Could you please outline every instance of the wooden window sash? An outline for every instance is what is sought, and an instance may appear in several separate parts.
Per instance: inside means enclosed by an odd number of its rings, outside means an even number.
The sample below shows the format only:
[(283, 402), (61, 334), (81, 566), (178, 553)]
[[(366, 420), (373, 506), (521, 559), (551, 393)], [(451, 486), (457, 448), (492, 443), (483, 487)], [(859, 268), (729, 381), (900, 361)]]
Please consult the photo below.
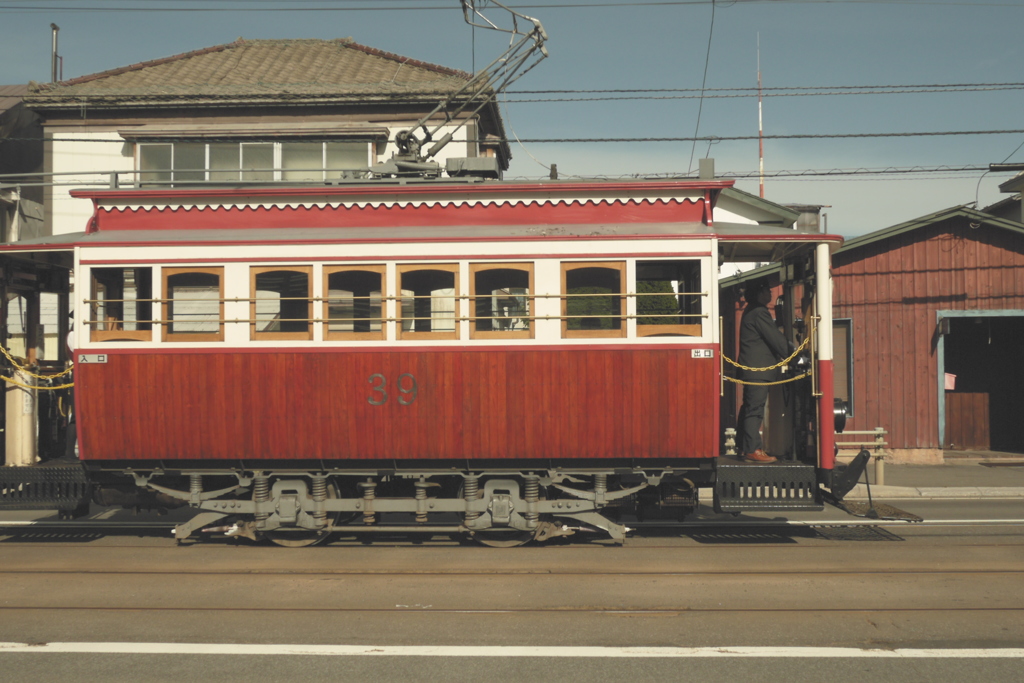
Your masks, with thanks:
[[(534, 272), (534, 265), (530, 263), (479, 263), (470, 265), (470, 290), (469, 307), (470, 339), (531, 339), (535, 337), (536, 326)], [(476, 304), (478, 295), (476, 291), (476, 277), (477, 273), (490, 270), (515, 270), (527, 272), (529, 277), (528, 284), (528, 307), (527, 318), (530, 323), (528, 330), (491, 331), (481, 331), (476, 329)]]
[[(561, 290), (563, 295), (561, 305), (561, 329), (563, 338), (623, 338), (627, 336), (626, 312), (626, 293), (623, 289), (626, 283), (626, 263), (622, 261), (605, 261), (601, 262), (562, 262), (561, 267)], [(619, 290), (620, 306), (619, 329), (599, 330), (568, 330), (568, 297), (567, 276), (569, 272), (585, 268), (601, 268), (619, 272)], [(606, 296), (616, 296), (616, 294), (610, 294)], [(572, 316), (573, 318), (586, 316)]]
[[(324, 268), (323, 285), (323, 310), (324, 340), (385, 340), (388, 322), (387, 309), (386, 265), (364, 265), (362, 266), (332, 266)], [(380, 277), (381, 310), (380, 331), (357, 332), (329, 331), (330, 320), (329, 316), (330, 296), (329, 280), (331, 275), (339, 273), (360, 271), (377, 273)]]
[[(181, 267), (179, 268), (162, 268), (162, 301), (161, 308), (163, 312), (161, 317), (162, 341), (169, 342), (218, 341), (224, 341), (224, 267)], [(171, 276), (191, 273), (213, 275), (218, 278), (218, 333), (174, 332), (170, 331), (173, 322), (171, 316), (171, 303), (169, 281)]]
[[(459, 269), (459, 264), (405, 264), (397, 266), (396, 301), (396, 339), (459, 339), (460, 327), (460, 315), (461, 303)], [(453, 292), (454, 306), (454, 331), (433, 331), (427, 332), (403, 331), (402, 326), (403, 319), (402, 306), (404, 299), (403, 294), (402, 278), (404, 274), (424, 270), (431, 270), (449, 272), (454, 274)]]
[[(280, 266), (250, 266), (250, 340), (301, 340), (308, 341), (313, 339), (313, 297), (312, 293), (313, 275), (313, 269), (312, 265), (304, 266)], [(289, 272), (304, 273), (307, 279), (306, 304), (306, 317), (307, 327), (306, 332), (257, 331), (257, 318), (256, 314), (257, 296), (256, 281), (259, 274), (269, 272)]]
[[(636, 337), (667, 336), (683, 336), (700, 337), (703, 333), (703, 319), (695, 323), (684, 323), (660, 325), (652, 324), (639, 324), (639, 318), (646, 317), (638, 312), (636, 316), (638, 322), (636, 326)], [(701, 262), (696, 259), (666, 259), (655, 261), (659, 263), (673, 262), (686, 263), (695, 263), (700, 273)], [(638, 291), (639, 287), (637, 279), (633, 290), (638, 293), (635, 297), (639, 307), (640, 296)], [(644, 263), (649, 261), (637, 261), (637, 269)], [(702, 309), (703, 311), (706, 297), (702, 297)], [(702, 290), (705, 283), (701, 282)], [(692, 320), (695, 318), (683, 318)]]

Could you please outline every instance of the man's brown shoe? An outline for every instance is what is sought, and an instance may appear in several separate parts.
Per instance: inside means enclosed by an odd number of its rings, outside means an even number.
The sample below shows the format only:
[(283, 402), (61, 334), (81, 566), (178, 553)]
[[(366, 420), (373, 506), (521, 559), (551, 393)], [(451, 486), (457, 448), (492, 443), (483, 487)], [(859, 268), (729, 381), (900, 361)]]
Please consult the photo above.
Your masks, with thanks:
[(744, 461), (759, 464), (768, 464), (775, 463), (777, 459), (765, 453), (761, 448), (744, 456)]

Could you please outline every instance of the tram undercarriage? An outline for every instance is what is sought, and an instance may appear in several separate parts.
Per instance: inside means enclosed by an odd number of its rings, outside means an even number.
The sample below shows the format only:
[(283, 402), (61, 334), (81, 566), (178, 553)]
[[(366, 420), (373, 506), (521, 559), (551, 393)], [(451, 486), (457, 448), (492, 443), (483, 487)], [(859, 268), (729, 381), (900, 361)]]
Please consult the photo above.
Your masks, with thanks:
[(715, 511), (729, 513), (759, 510), (823, 510), (823, 499), (813, 467), (797, 463), (781, 464), (768, 468), (707, 459), (671, 467), (545, 468), (519, 469), (492, 467), (471, 470), (433, 469), (300, 470), (289, 467), (248, 470), (238, 469), (94, 471), (92, 498), (98, 504), (140, 509), (193, 508), (198, 514), (175, 527), (175, 536), (179, 544), (202, 532), (270, 541), (281, 546), (298, 547), (321, 543), (331, 535), (447, 533), (490, 546), (509, 547), (587, 532), (598, 533), (622, 544), (632, 521), (681, 520), (696, 511), (701, 488), (711, 489)]

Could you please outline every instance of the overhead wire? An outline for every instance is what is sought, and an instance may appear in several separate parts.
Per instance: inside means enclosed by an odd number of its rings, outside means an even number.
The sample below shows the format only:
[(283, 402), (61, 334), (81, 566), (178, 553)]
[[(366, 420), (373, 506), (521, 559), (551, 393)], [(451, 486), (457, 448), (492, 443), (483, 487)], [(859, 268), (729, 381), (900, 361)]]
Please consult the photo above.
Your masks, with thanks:
[[(967, 136), (1017, 134), (1024, 134), (1024, 129), (996, 129), (992, 130), (967, 130), (846, 133), (805, 133), (764, 135), (762, 139), (796, 140), (807, 139), (854, 139)], [(758, 135), (735, 135), (729, 136), (707, 135), (697, 136), (575, 138), (517, 138), (513, 140), (506, 138), (498, 140), (491, 138), (484, 140), (466, 138), (466, 142), (502, 142), (510, 144), (514, 141), (539, 144), (560, 143), (623, 143), (748, 141), (760, 139)], [(44, 141), (124, 144), (124, 140), (64, 137), (56, 138), (28, 137), (0, 138), (0, 143), (7, 141), (14, 142)], [(151, 142), (239, 142), (239, 137), (207, 137), (191, 138), (183, 136), (165, 140), (159, 139)], [(270, 135), (245, 136), (245, 142), (276, 141), (281, 138)], [(315, 142), (322, 140), (312, 136), (303, 140)]]
[[(122, 12), (145, 13), (170, 12), (236, 12), (238, 7), (146, 7), (138, 0), (90, 0), (94, 6), (75, 6), (75, 0), (58, 0), (54, 3), (29, 5), (0, 3), (0, 12), (11, 11), (28, 13), (61, 11), (76, 12)], [(331, 12), (380, 11), (450, 11), (455, 8), (449, 5), (421, 5), (412, 0), (390, 0), (394, 2), (403, 2), (405, 6), (389, 6), (369, 5), (367, 0), (347, 0), (354, 3), (361, 2), (363, 6), (327, 6), (297, 7), (290, 0), (188, 0), (189, 4), (204, 1), (211, 4), (242, 5), (277, 4), (281, 7), (247, 7), (246, 12)], [(926, 0), (733, 0), (732, 4), (858, 4), (969, 7), (1022, 8), (1018, 2), (981, 2)], [(513, 5), (517, 9), (589, 9), (715, 5), (716, 0), (672, 0), (629, 2), (615, 0), (610, 2), (562, 2), (546, 4), (534, 3)], [(186, 0), (145, 0), (172, 5)], [(346, 0), (303, 0), (308, 3), (331, 1), (337, 3)], [(133, 6), (115, 6), (114, 2), (132, 2)]]
[(704, 98), (704, 90), (706, 86), (707, 76), (710, 60), (710, 55), (714, 30), (714, 26), (716, 3), (712, 0), (711, 7), (712, 8), (709, 32), (702, 81), (700, 96), (700, 101), (696, 121), (694, 139), (691, 149), (688, 171), (692, 171), (692, 163), (696, 145), (696, 137), (699, 130), (701, 116)]

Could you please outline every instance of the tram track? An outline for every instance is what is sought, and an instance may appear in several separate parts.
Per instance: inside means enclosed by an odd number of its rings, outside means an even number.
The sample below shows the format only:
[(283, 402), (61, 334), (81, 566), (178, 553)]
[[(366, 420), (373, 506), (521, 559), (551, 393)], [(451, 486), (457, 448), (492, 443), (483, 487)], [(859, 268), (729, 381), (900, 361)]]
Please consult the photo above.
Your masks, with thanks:
[[(672, 523), (646, 523), (626, 522), (631, 530), (689, 529), (762, 528), (866, 527), (992, 526), (1024, 525), (1024, 519), (1005, 518), (989, 519), (966, 519), (895, 520), (851, 519), (847, 518), (834, 520), (764, 520), (744, 521), (718, 520)], [(25, 529), (30, 528), (53, 529), (134, 529), (173, 530), (177, 525), (165, 522), (130, 522), (99, 520), (66, 521), (34, 520), (0, 521), (0, 529)], [(375, 529), (380, 533), (411, 534), (407, 525), (393, 531), (386, 525), (378, 525)], [(331, 532), (345, 537), (345, 529), (341, 528)], [(438, 535), (444, 534), (435, 530), (430, 530), (423, 532)], [(458, 527), (452, 526), (451, 533), (459, 532)], [(364, 527), (357, 527), (361, 532)]]
[(629, 608), (571, 607), (534, 607), (487, 609), (434, 608), (413, 606), (386, 608), (304, 607), (129, 607), (107, 606), (0, 606), (0, 612), (88, 612), (111, 613), (270, 613), (389, 614), (438, 614), (471, 615), (506, 614), (512, 615), (551, 614), (631, 615), (734, 614), (866, 614), (878, 615), (891, 614), (988, 613), (1024, 614), (1024, 607), (991, 607), (853, 608), (831, 607), (793, 608), (780, 607), (776, 608), (726, 607), (713, 608), (693, 607)]
[[(112, 570), (50, 570), (42, 569), (20, 570), (0, 569), (0, 576), (55, 576), (68, 575), (98, 577), (137, 576), (177, 576), (186, 575), (193, 578), (233, 576), (260, 577), (299, 577), (306, 578), (329, 577), (416, 577), (420, 578), (441, 577), (485, 577), (504, 576), (517, 578), (529, 576), (563, 578), (651, 577), (694, 578), (727, 577), (765, 577), (762, 573), (743, 572), (726, 570), (702, 571), (560, 571), (548, 569), (526, 570), (479, 570), (475, 571), (457, 570), (448, 571), (426, 570), (292, 570), (286, 571), (260, 570), (193, 571), (185, 569), (171, 571), (149, 570), (116, 571)], [(840, 579), (863, 576), (948, 576), (952, 577), (1018, 575), (1024, 574), (1024, 569), (1015, 570), (999, 569), (986, 570), (922, 569), (892, 570), (811, 571), (785, 571), (785, 577), (832, 578)]]

